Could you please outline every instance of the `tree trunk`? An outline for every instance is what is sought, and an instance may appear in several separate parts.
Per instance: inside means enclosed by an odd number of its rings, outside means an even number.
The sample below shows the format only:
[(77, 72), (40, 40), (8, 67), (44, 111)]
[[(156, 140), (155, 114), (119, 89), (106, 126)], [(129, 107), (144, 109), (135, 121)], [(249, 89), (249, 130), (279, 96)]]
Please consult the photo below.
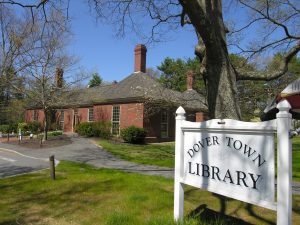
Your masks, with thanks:
[[(238, 105), (236, 83), (235, 73), (230, 63), (229, 59), (228, 52), (223, 50), (220, 47), (218, 51), (214, 50), (206, 49), (206, 70), (207, 98), (210, 118), (222, 118), (241, 119), (240, 110)], [(218, 60), (215, 58), (218, 57)], [(218, 56), (215, 55), (218, 54)]]
[(44, 124), (44, 133), (43, 131), (44, 135), (43, 140), (47, 140), (48, 138), (48, 111), (44, 110), (44, 117), (45, 115)]
[[(185, 12), (188, 16), (191, 23), (194, 27), (198, 37), (198, 45), (196, 48), (196, 55), (200, 56), (204, 69), (205, 67), (204, 75), (207, 86), (207, 98), (210, 118), (223, 118), (240, 119), (240, 112), (237, 99), (236, 82), (236, 74), (230, 62), (226, 40), (226, 34), (227, 30), (223, 22), (222, 9), (222, 0), (179, 0)], [(200, 53), (197, 55), (197, 49), (202, 49)]]

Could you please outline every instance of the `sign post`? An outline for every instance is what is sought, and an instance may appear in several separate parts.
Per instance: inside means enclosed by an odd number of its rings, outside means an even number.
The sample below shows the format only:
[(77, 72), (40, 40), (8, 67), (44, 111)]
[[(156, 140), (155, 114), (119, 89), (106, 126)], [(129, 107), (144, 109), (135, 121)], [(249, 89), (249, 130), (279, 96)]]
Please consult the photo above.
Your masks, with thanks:
[(291, 127), (291, 114), (288, 112), (291, 108), (289, 101), (285, 100), (280, 102), (277, 106), (279, 113), (277, 113), (277, 146), (278, 156), (277, 162), (278, 166), (277, 181), (277, 225), (291, 225), (292, 201), (292, 175), (292, 156), (291, 139), (289, 138), (289, 134)]
[[(221, 120), (215, 119), (203, 122), (190, 122), (185, 120), (185, 112), (183, 108), (179, 107), (176, 112), (175, 174), (174, 187), (174, 219), (179, 220), (183, 218), (184, 198), (184, 192), (183, 185), (186, 184), (242, 201), (277, 211), (277, 225), (291, 225), (291, 205), (292, 201), (291, 194), (291, 142), (289, 138), (289, 134), (291, 126), (291, 115), (289, 112), (290, 106), (287, 101), (283, 101), (277, 105), (280, 112), (277, 115), (277, 120), (253, 123), (227, 119)], [(275, 144), (274, 135), (277, 133), (278, 139), (278, 159), (277, 202), (275, 198), (275, 164), (274, 160), (275, 148)]]
[(184, 200), (184, 192), (183, 185), (180, 181), (180, 179), (183, 175), (183, 171), (181, 169), (183, 166), (183, 133), (181, 129), (182, 124), (185, 119), (185, 110), (181, 107), (179, 107), (176, 112), (176, 135), (175, 140), (176, 138), (175, 153), (175, 167), (174, 188), (174, 216), (175, 220), (177, 220), (183, 218)]

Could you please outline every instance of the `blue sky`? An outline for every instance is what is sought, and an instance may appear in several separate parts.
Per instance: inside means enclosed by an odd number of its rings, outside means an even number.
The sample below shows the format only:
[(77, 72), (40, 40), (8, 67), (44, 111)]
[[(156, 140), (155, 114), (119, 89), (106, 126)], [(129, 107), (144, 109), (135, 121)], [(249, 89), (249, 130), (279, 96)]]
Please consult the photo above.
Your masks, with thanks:
[[(74, 1), (70, 6), (71, 28), (73, 35), (68, 50), (73, 54), (80, 58), (79, 65), (90, 71), (97, 71), (105, 81), (121, 80), (133, 72), (134, 62), (134, 49), (135, 45), (142, 42), (134, 35), (127, 34), (126, 38), (118, 38), (114, 36), (113, 27), (99, 23), (101, 22), (96, 23), (95, 18), (90, 14), (88, 5), (79, 1)], [(162, 43), (155, 44), (154, 46), (147, 46), (148, 50), (147, 55), (147, 68), (149, 67), (156, 68), (166, 57), (179, 58), (185, 58), (194, 57), (194, 46), (196, 43), (196, 38), (193, 32), (180, 29), (176, 34), (172, 35), (172, 40)]]

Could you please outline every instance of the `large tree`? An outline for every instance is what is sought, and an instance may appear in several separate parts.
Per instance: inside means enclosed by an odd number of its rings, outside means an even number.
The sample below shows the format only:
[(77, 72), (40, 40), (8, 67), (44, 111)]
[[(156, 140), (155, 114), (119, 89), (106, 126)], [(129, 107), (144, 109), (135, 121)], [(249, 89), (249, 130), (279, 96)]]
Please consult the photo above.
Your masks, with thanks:
[[(156, 0), (118, 0), (114, 1), (104, 0), (88, 0), (100, 18), (104, 18), (118, 26), (117, 32), (122, 35), (129, 29), (143, 36), (142, 31), (148, 30), (144, 27), (150, 24), (148, 18), (153, 22), (149, 30), (150, 38), (153, 41), (161, 40), (161, 35), (180, 26), (191, 25), (197, 38), (195, 53), (200, 58), (201, 69), (207, 88), (207, 99), (211, 118), (241, 118), (237, 97), (237, 80), (270, 80), (279, 78), (286, 73), (290, 61), (300, 50), (299, 18), (300, 12), (300, 2), (296, 0), (234, 0), (230, 1), (214, 0), (170, 0), (166, 1)], [(268, 49), (276, 50), (283, 46), (285, 52), (277, 70), (273, 72), (263, 71), (250, 71), (234, 68), (229, 57), (228, 42), (227, 38), (228, 34), (237, 34), (248, 30), (252, 33), (258, 28), (262, 28), (263, 32), (256, 35), (254, 45), (238, 45), (236, 41), (232, 43), (238, 49), (249, 56), (253, 56)], [(50, 0), (36, 2), (38, 4), (26, 5), (12, 0), (1, 2), (15, 3), (31, 9), (42, 9), (54, 3)], [(228, 10), (237, 23), (229, 23), (226, 27), (224, 18)], [(248, 37), (244, 39), (251, 42)]]

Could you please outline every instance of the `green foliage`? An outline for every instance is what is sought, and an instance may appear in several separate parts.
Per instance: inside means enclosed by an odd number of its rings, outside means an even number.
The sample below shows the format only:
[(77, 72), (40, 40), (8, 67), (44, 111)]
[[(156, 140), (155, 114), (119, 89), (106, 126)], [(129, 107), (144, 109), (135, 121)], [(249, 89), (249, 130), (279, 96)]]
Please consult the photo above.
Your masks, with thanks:
[[(265, 81), (238, 81), (237, 85), (239, 96), (239, 102), (242, 114), (243, 120), (250, 120), (255, 117), (259, 117), (261, 113), (266, 106), (269, 100), (271, 100), (287, 86), (291, 82), (297, 79), (300, 75), (300, 58), (294, 57), (289, 64), (289, 69), (287, 73), (281, 77), (275, 80), (267, 82)], [(253, 64), (248, 63), (246, 59), (240, 56), (235, 55), (231, 54), (230, 57), (231, 61), (235, 68), (243, 68), (244, 71), (255, 71), (257, 70)], [(267, 66), (266, 72), (274, 72), (278, 69), (278, 65), (279, 65), (282, 58), (282, 54), (276, 54)]]
[(7, 133), (15, 132), (16, 134), (17, 130), (17, 127), (18, 125), (14, 123), (9, 123), (11, 124), (6, 124), (0, 125), (0, 132), (8, 134)]
[(34, 134), (38, 133), (38, 132), (41, 128), (41, 123), (37, 121), (31, 121), (33, 122), (29, 122), (28, 125), (28, 131), (32, 132)]
[(138, 144), (145, 143), (146, 131), (144, 128), (141, 128), (133, 126), (130, 126), (121, 130), (121, 136), (125, 142), (131, 143), (134, 144)]
[(89, 82), (89, 87), (101, 86), (100, 85), (102, 84), (103, 80), (98, 73), (94, 73), (92, 78)]
[(88, 137), (100, 137), (105, 139), (109, 139), (111, 137), (111, 133), (110, 130), (111, 126), (109, 122), (104, 121), (101, 121), (97, 122), (85, 122), (81, 123), (76, 126), (76, 132), (80, 135)]
[(63, 132), (61, 131), (50, 131), (52, 132), (48, 132), (47, 136), (48, 134), (48, 137), (54, 136), (58, 136), (63, 134)]
[(9, 126), (10, 125), (0, 125), (0, 132), (4, 133), (6, 133), (4, 134), (9, 133), (9, 129), (10, 131)]
[(93, 136), (98, 137), (105, 139), (110, 139), (111, 137), (111, 123), (106, 121), (100, 121), (98, 122), (94, 122), (95, 126), (94, 124)]
[(182, 59), (176, 59), (169, 58), (167, 57), (161, 64), (161, 65), (157, 67), (162, 73), (161, 77), (159, 78), (159, 82), (163, 84), (165, 87), (178, 91), (182, 92), (186, 91), (187, 87), (187, 72), (190, 70), (194, 71), (195, 75), (194, 88), (197, 92), (202, 93), (206, 92), (205, 91), (204, 80), (203, 82), (202, 75), (199, 73), (200, 69), (200, 62), (197, 58), (184, 60)]
[[(288, 72), (284, 75), (277, 79), (269, 82), (266, 82), (266, 86), (267, 86), (270, 93), (271, 94), (275, 96), (276, 95), (280, 92), (290, 83), (300, 77), (300, 59), (295, 56), (291, 60), (288, 66)], [(273, 72), (277, 70), (283, 56), (283, 54), (279, 53), (277, 54), (276, 54), (268, 65), (267, 68), (268, 71)]]
[(19, 123), (18, 126), (18, 130), (22, 129), (20, 130), (23, 132), (27, 132), (29, 130), (28, 125), (26, 122), (21, 122), (23, 123)]
[(82, 136), (91, 137), (93, 136), (93, 131), (94, 123), (92, 122), (85, 122), (78, 124), (75, 129), (78, 134)]

